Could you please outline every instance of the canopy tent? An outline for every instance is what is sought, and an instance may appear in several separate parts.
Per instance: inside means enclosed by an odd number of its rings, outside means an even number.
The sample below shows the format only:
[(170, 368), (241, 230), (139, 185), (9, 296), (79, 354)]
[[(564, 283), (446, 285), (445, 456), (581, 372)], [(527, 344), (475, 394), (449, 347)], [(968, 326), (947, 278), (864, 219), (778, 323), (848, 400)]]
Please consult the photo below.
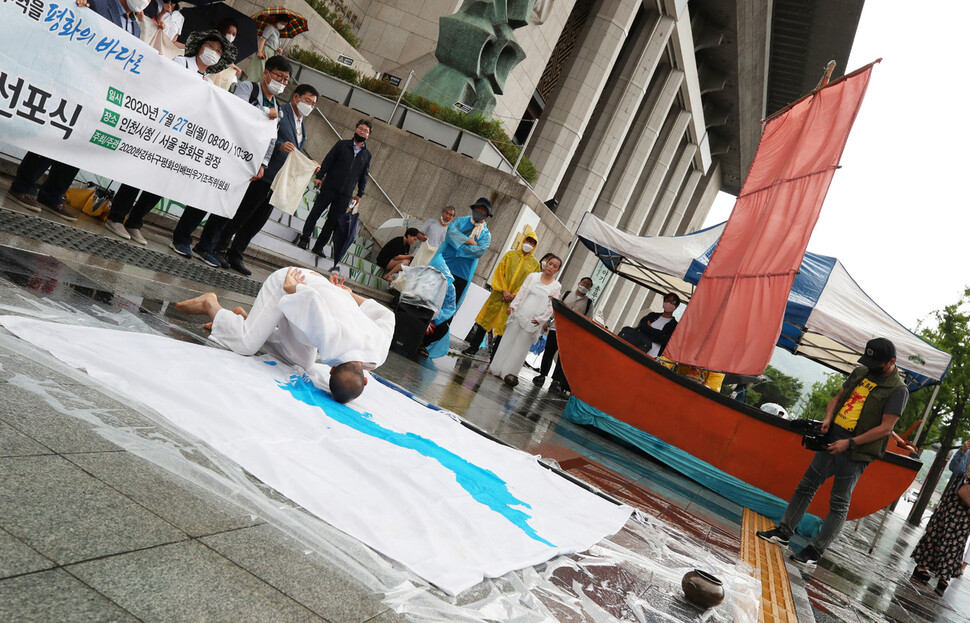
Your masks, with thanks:
[[(867, 341), (874, 337), (888, 337), (897, 347), (897, 366), (904, 371), (910, 391), (942, 381), (947, 371), (952, 356), (936, 348), (901, 325), (867, 296), (836, 258), (807, 252), (789, 294), (782, 330), (776, 345), (842, 372), (849, 372), (855, 367)], [(724, 223), (688, 235), (643, 237), (623, 232), (607, 224), (591, 213), (586, 213), (577, 230), (578, 237), (611, 271), (659, 293), (677, 292), (683, 300), (689, 300), (725, 227)]]

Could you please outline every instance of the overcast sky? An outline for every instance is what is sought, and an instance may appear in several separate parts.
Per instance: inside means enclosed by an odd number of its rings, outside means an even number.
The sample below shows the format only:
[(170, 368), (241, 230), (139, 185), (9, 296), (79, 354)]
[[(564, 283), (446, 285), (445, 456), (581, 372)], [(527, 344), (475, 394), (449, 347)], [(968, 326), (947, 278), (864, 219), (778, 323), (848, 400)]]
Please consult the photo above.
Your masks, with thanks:
[[(911, 330), (932, 311), (957, 301), (970, 280), (970, 204), (967, 198), (970, 176), (966, 151), (970, 136), (964, 110), (970, 106), (970, 90), (966, 57), (967, 25), (970, 21), (970, 1), (948, 0), (916, 4), (894, 0), (866, 1), (852, 49), (848, 71), (881, 57), (884, 61), (874, 68), (870, 85), (812, 237), (808, 250), (839, 258), (858, 283), (878, 305)], [(705, 225), (726, 221), (736, 198), (720, 192)]]

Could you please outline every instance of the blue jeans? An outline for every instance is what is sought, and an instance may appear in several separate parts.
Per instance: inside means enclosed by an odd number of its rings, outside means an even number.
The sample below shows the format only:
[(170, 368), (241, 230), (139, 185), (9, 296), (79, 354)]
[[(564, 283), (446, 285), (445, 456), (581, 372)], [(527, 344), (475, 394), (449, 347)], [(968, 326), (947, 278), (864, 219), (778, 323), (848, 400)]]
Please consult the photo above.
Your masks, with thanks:
[(825, 452), (817, 452), (797, 487), (793, 496), (779, 525), (789, 534), (793, 534), (819, 487), (829, 478), (835, 477), (830, 499), (830, 509), (823, 521), (821, 529), (811, 543), (819, 553), (823, 552), (836, 537), (844, 524), (848, 512), (853, 489), (868, 463), (850, 460), (850, 452), (846, 451), (838, 454), (832, 455)]

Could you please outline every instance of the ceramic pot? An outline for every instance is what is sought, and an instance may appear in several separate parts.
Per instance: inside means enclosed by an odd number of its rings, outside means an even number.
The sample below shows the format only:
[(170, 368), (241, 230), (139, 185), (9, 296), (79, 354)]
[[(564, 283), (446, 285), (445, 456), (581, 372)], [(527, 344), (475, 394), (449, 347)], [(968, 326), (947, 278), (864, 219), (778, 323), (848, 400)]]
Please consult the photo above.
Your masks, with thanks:
[(713, 607), (721, 603), (725, 595), (722, 582), (711, 574), (699, 569), (695, 569), (684, 575), (682, 581), (682, 588), (687, 599), (692, 603), (705, 609)]

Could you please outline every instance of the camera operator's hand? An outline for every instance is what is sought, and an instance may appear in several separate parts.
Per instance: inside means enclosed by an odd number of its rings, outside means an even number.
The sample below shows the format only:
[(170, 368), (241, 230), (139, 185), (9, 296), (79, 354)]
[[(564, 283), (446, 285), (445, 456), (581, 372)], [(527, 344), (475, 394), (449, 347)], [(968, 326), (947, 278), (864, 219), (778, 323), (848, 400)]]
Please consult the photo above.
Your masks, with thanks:
[(827, 452), (831, 454), (838, 454), (845, 451), (849, 449), (850, 443), (848, 439), (842, 439), (832, 443), (827, 446)]

